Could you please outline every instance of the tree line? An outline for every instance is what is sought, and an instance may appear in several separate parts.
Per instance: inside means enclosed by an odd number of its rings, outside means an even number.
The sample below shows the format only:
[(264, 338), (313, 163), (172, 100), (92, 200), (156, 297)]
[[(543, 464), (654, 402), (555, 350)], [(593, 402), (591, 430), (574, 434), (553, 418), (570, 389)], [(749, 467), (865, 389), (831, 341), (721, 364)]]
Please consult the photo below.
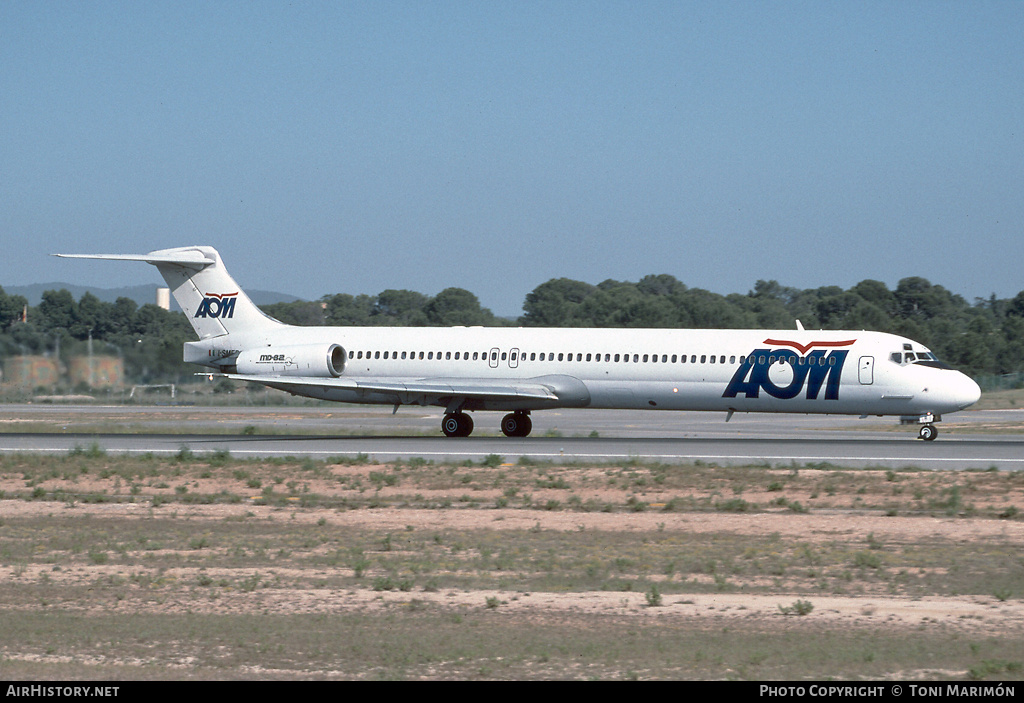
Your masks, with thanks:
[[(500, 318), (483, 306), (471, 291), (450, 287), (433, 296), (407, 290), (386, 290), (376, 295), (332, 294), (320, 299), (262, 306), (266, 313), (288, 324), (354, 326), (493, 326), (667, 328), (742, 328), (793, 329), (797, 319), (808, 329), (861, 329), (897, 333), (925, 344), (943, 360), (975, 377), (1024, 375), (1024, 290), (1011, 299), (966, 299), (920, 277), (903, 278), (892, 291), (882, 282), (867, 279), (846, 290), (835, 285), (804, 290), (761, 279), (750, 292), (724, 295), (689, 287), (669, 274), (647, 276), (636, 282), (608, 280), (596, 285), (560, 277), (541, 284), (527, 295), (519, 319)], [(123, 357), (127, 378), (142, 383), (189, 380), (196, 369), (181, 362), (182, 343), (196, 339), (185, 315), (150, 304), (140, 306), (126, 297), (109, 304), (86, 292), (77, 302), (67, 290), (45, 292), (39, 305), (30, 307), (22, 296), (8, 295), (0, 287), (0, 355), (48, 354), (81, 355), (91, 340), (95, 354), (113, 354)]]

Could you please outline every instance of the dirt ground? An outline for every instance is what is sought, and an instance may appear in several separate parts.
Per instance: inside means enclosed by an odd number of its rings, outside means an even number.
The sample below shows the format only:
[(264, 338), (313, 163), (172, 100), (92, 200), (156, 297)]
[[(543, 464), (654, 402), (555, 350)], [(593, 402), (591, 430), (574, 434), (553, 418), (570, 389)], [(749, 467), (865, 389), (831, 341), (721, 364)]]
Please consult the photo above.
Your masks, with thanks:
[[(660, 534), (682, 531), (692, 534), (778, 535), (810, 545), (823, 544), (854, 535), (875, 534), (889, 542), (908, 543), (937, 538), (966, 543), (996, 541), (1024, 549), (1024, 522), (953, 518), (887, 517), (835, 513), (824, 515), (756, 514), (718, 514), (684, 515), (640, 513), (569, 513), (515, 509), (474, 510), (458, 508), (424, 511), (384, 508), (342, 512), (327, 510), (289, 511), (288, 521), (312, 524), (324, 519), (336, 527), (355, 526), (386, 532), (408, 530), (492, 530), (597, 531)], [(920, 597), (875, 593), (867, 595), (834, 596), (814, 595), (814, 619), (841, 622), (885, 622), (894, 627), (916, 628), (925, 620), (962, 629), (986, 631), (997, 621), (1001, 629), (1024, 631), (1024, 600), (978, 595)], [(342, 591), (317, 591), (305, 589), (279, 589), (233, 594), (218, 599), (181, 604), (172, 598), (138, 603), (126, 600), (121, 607), (168, 613), (181, 605), (191, 612), (311, 612), (384, 608), (389, 598), (370, 588), (347, 588)], [(666, 598), (671, 608), (649, 609), (649, 616), (731, 617), (781, 623), (779, 607), (793, 597), (781, 594), (733, 593), (698, 593)], [(644, 593), (584, 591), (551, 593), (500, 593), (509, 609), (551, 614), (617, 611), (643, 607)], [(254, 505), (175, 506), (176, 518), (189, 521), (198, 533), (230, 518), (271, 519), (280, 509)], [(33, 580), (48, 572), (51, 581), (90, 583), (101, 575), (122, 572), (121, 566), (94, 564), (68, 569), (56, 577), (48, 563), (30, 567), (0, 566), (0, 581)], [(140, 504), (79, 504), (73, 509), (77, 518), (148, 517), (150, 508)], [(496, 592), (489, 588), (478, 592), (467, 590), (415, 594), (418, 599), (451, 605), (476, 605)], [(54, 513), (53, 504), (9, 500), (0, 502), (0, 514), (6, 519), (38, 517)], [(200, 571), (218, 575), (202, 566), (167, 569), (165, 574), (184, 584), (195, 581)], [(74, 606), (86, 611), (108, 612), (110, 603), (82, 601)], [(406, 595), (394, 594), (390, 599), (408, 599)]]
[[(464, 494), (464, 487), (415, 485), (417, 499), (436, 502), (428, 508), (408, 506), (409, 486), (378, 487), (373, 498), (385, 506), (340, 510), (336, 507), (302, 507), (297, 501), (271, 504), (237, 478), (202, 469), (202, 463), (172, 482), (152, 482), (133, 497), (100, 502), (66, 498), (61, 502), (25, 499), (26, 474), (8, 471), (0, 476), (0, 516), (7, 524), (59, 516), (91, 523), (153, 519), (152, 495), (174, 496), (173, 484), (187, 483), (192, 494), (223, 495), (231, 491), (246, 496), (241, 502), (204, 504), (170, 503), (160, 508), (198, 533), (214, 533), (225, 521), (282, 522), (297, 526), (326, 525), (338, 530), (357, 529), (386, 534), (407, 531), (598, 533), (655, 537), (668, 534), (763, 537), (767, 535), (813, 548), (840, 543), (862, 543), (868, 535), (891, 546), (931, 543), (999, 545), (1016, 555), (1024, 548), (1024, 520), (992, 518), (992, 511), (1024, 502), (1024, 484), (1018, 482), (1009, 492), (996, 473), (986, 472), (970, 476), (971, 509), (955, 513), (934, 510), (903, 515), (869, 506), (851, 508), (866, 486), (858, 481), (831, 491), (828, 502), (803, 513), (776, 507), (740, 512), (705, 510), (660, 511), (674, 490), (645, 490), (640, 494), (652, 508), (642, 511), (588, 511), (531, 507), (495, 507), (503, 488), (474, 488), (472, 507), (452, 500)], [(1024, 583), (1006, 599), (989, 594), (904, 595), (875, 589), (849, 595), (814, 594), (814, 619), (841, 622), (883, 622), (893, 627), (916, 628), (923, 622), (942, 623), (958, 629), (985, 631), (996, 622), (1001, 630), (1024, 632)], [(379, 592), (368, 584), (333, 590), (283, 588), (227, 593), (222, 597), (198, 602), (193, 598), (152, 600), (123, 598), (117, 608), (162, 612), (185, 606), (192, 612), (313, 612), (380, 608), (408, 594)], [(448, 605), (477, 604), (496, 593), (507, 609), (541, 614), (603, 612), (643, 608), (645, 593), (608, 591), (502, 592), (489, 588), (416, 592), (416, 599)], [(795, 597), (783, 587), (780, 592), (707, 593), (697, 592), (666, 596), (663, 607), (645, 609), (645, 617), (727, 618), (762, 619), (767, 623), (780, 623), (780, 609)], [(51, 560), (25, 564), (11, 559), (0, 567), (0, 583), (27, 582), (45, 576), (51, 582), (88, 584), (104, 574), (124, 573), (121, 565), (76, 559), (73, 566), (54, 573)], [(306, 490), (320, 496), (364, 493), (366, 480), (396, 467), (374, 465), (334, 466), (326, 476), (302, 479)], [(116, 474), (102, 478), (93, 472), (29, 483), (51, 495), (112, 496), (126, 489)], [(638, 494), (635, 486), (606, 487), (591, 478), (607, 475), (608, 467), (558, 469), (580, 484), (579, 496), (595, 505), (623, 506)], [(179, 583), (193, 583), (201, 572), (217, 576), (206, 563), (163, 569)], [(790, 503), (798, 499), (813, 506), (815, 471), (801, 471), (805, 481), (787, 492)], [(899, 475), (904, 495), (915, 491), (915, 482), (935, 490), (936, 472)], [(750, 504), (765, 506), (777, 493), (752, 487), (742, 494)], [(111, 603), (84, 599), (64, 603), (73, 609), (107, 611)], [(531, 495), (533, 506), (544, 505), (551, 495), (564, 499), (565, 490), (535, 490)], [(480, 472), (509, 475), (520, 469), (509, 466), (475, 469), (479, 483), (493, 483)], [(869, 493), (881, 482), (880, 472), (873, 472)], [(649, 573), (648, 580), (681, 578)], [(768, 471), (766, 475), (786, 477), (791, 471)], [(695, 575), (692, 582), (710, 581), (710, 576)], [(350, 482), (339, 489), (338, 476), (345, 476)], [(277, 570), (299, 582), (300, 574)]]

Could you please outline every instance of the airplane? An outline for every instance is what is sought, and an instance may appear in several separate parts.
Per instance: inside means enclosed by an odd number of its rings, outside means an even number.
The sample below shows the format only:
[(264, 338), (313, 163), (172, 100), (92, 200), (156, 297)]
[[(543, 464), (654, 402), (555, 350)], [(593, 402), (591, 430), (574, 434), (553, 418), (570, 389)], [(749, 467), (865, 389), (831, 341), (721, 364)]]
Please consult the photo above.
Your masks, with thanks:
[(213, 246), (190, 246), (134, 255), (55, 255), (70, 258), (145, 262), (157, 267), (200, 340), (184, 343), (184, 361), (207, 367), (206, 375), (261, 384), (299, 396), (350, 403), (444, 407), (441, 429), (447, 437), (467, 437), (475, 427), (470, 411), (504, 411), (499, 428), (507, 437), (526, 437), (532, 430), (531, 412), (557, 408), (723, 411), (727, 421), (736, 413), (785, 413), (899, 416), (903, 422), (920, 424), (919, 438), (934, 441), (942, 415), (965, 409), (980, 400), (980, 387), (968, 376), (947, 366), (921, 344), (894, 334), (869, 331), (805, 330), (798, 320), (794, 330), (421, 327), (417, 328), (290, 326), (263, 313), (233, 280)]

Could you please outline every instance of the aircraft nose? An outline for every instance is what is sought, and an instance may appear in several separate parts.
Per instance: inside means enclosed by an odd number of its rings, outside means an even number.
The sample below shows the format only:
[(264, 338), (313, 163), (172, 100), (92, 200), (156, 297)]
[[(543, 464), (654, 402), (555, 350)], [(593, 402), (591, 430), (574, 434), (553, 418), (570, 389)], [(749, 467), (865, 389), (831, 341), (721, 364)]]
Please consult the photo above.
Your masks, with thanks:
[(980, 386), (972, 379), (964, 374), (960, 374), (960, 378), (956, 388), (956, 399), (960, 409), (966, 409), (980, 400), (981, 392)]

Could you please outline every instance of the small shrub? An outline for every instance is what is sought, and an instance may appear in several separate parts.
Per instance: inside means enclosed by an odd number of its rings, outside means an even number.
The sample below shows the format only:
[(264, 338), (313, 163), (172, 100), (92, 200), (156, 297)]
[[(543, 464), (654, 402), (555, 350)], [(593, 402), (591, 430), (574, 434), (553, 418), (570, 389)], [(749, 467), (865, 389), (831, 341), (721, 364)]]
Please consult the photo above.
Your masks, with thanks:
[(799, 599), (790, 606), (778, 606), (781, 612), (785, 615), (791, 615), (804, 616), (813, 611), (813, 604), (805, 600)]

